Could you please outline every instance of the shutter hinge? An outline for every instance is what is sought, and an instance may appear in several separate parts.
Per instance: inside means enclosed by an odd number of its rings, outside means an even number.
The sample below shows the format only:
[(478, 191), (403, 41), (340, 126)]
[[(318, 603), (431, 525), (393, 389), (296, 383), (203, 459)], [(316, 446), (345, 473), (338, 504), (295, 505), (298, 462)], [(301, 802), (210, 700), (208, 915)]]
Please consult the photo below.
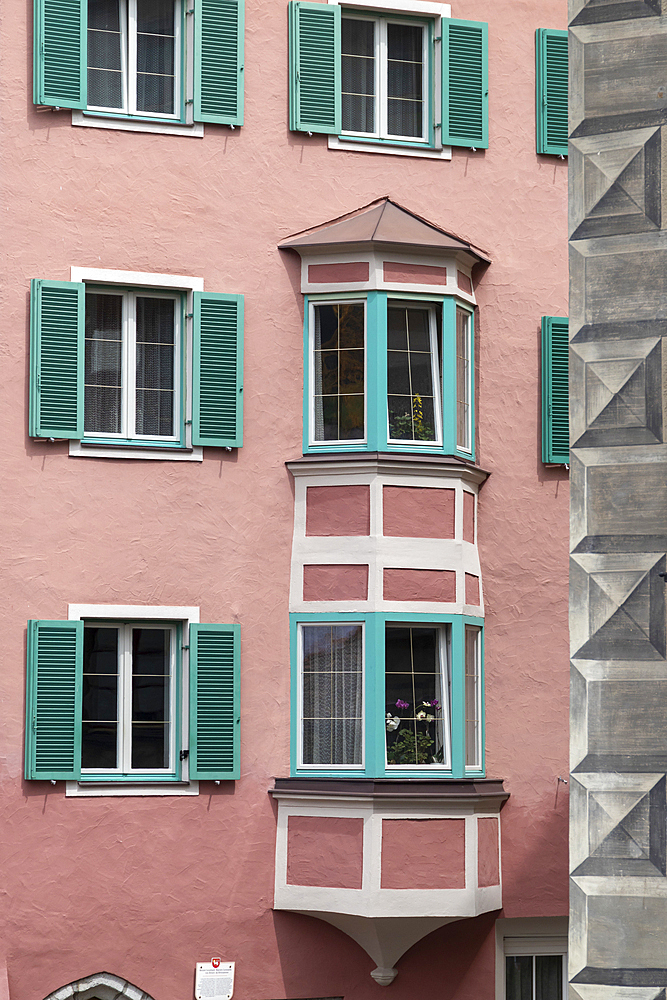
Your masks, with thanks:
[(188, 15), (193, 15), (195, 11), (194, 12), (194, 8), (193, 8), (185, 11), (185, 14)]
[[(186, 426), (192, 424), (192, 420), (186, 420), (185, 423)], [(182, 647), (185, 648), (189, 648), (187, 647)]]
[(190, 648), (190, 646), (188, 645), (182, 645), (181, 648), (183, 651), (191, 649)]
[(186, 319), (191, 319), (193, 318), (193, 314), (191, 311), (190, 313), (186, 313)]
[(438, 42), (442, 40), (442, 36), (437, 36), (433, 38), (434, 42)]
[(185, 760), (188, 759), (189, 755), (189, 749), (181, 749), (179, 755), (180, 762)]
[(193, 99), (187, 99), (185, 102), (186, 105), (190, 105), (193, 104)]

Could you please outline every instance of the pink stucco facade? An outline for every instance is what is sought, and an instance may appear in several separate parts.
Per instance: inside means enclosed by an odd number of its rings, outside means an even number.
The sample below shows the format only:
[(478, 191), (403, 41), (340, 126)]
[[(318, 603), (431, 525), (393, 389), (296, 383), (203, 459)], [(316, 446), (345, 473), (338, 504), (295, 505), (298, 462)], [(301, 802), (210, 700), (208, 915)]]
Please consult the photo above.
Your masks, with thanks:
[[(382, 989), (369, 976), (372, 960), (348, 935), (316, 917), (273, 909), (277, 805), (268, 794), (275, 779), (290, 772), (290, 571), (294, 524), (294, 483), (284, 465), (303, 453), (303, 302), (298, 255), (276, 249), (285, 237), (346, 214), (386, 194), (421, 218), (484, 249), (493, 263), (476, 273), (476, 464), (490, 473), (477, 500), (464, 492), (461, 537), (478, 545), (486, 613), (484, 710), (487, 777), (503, 779), (510, 796), (501, 813), (503, 909), (447, 924), (420, 940), (401, 959), (392, 1000), (410, 1000), (418, 993), (463, 1000), (494, 996), (495, 918), (549, 918), (567, 914), (567, 792), (556, 780), (567, 771), (567, 471), (540, 462), (539, 317), (567, 315), (566, 161), (535, 154), (535, 28), (566, 26), (566, 0), (513, 0), (458, 0), (452, 16), (489, 23), (490, 144), (488, 150), (453, 149), (451, 161), (329, 149), (326, 137), (287, 129), (287, 4), (246, 0), (245, 123), (240, 129), (206, 124), (203, 138), (73, 126), (71, 111), (36, 110), (31, 101), (32, 4), (4, 0), (0, 13), (3, 294), (1, 422), (5, 429), (0, 490), (4, 649), (0, 687), (0, 996), (4, 1000), (42, 1000), (64, 985), (105, 969), (157, 1000), (191, 998), (195, 964), (216, 955), (236, 963), (236, 1000), (300, 1000), (314, 996), (370, 1000)], [(198, 607), (201, 622), (241, 625), (241, 777), (234, 781), (201, 781), (196, 795), (66, 795), (64, 783), (24, 779), (26, 621), (66, 619), (73, 604)], [(245, 295), (244, 443), (241, 449), (204, 448), (202, 462), (70, 456), (68, 442), (30, 439), (27, 429), (30, 278), (70, 281), (72, 266), (203, 277), (206, 290)], [(364, 538), (371, 533), (368, 486), (309, 487), (305, 535)], [(343, 818), (339, 864), (357, 885), (359, 823)], [(302, 824), (293, 846), (292, 872), (309, 872), (319, 823)], [(415, 566), (396, 570), (392, 600), (417, 600), (422, 592)], [(485, 816), (478, 875), (490, 885), (498, 857)], [(386, 876), (395, 885), (408, 828), (396, 832)], [(306, 583), (336, 597), (340, 579), (321, 575)], [(430, 601), (454, 600), (449, 576)], [(453, 542), (448, 505), (440, 536)], [(394, 506), (394, 535), (404, 514), (401, 499)], [(427, 539), (436, 533), (429, 514), (422, 514)], [(428, 883), (429, 872), (416, 874), (412, 888)]]

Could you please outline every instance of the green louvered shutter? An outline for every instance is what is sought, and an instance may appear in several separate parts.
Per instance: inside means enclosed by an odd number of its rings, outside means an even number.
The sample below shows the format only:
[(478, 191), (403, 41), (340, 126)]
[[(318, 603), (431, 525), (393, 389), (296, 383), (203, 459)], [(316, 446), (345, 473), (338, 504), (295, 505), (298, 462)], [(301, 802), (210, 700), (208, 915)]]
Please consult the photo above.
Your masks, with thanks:
[(542, 459), (544, 463), (569, 464), (569, 390), (568, 367), (568, 318), (544, 316), (542, 320)]
[(341, 67), (341, 6), (291, 0), (289, 7), (289, 125), (291, 130), (330, 134), (338, 134), (342, 128)]
[(549, 154), (567, 155), (568, 149), (568, 34), (567, 30), (545, 29), (536, 29), (536, 133), (538, 153)]
[(194, 64), (194, 121), (234, 125), (243, 125), (244, 29), (244, 0), (194, 0), (195, 35)]
[(55, 107), (85, 109), (87, 102), (87, 0), (34, 0), (34, 57), (33, 64), (34, 104)]
[(81, 283), (38, 280), (31, 281), (31, 362), (29, 432), (32, 437), (81, 439), (83, 435), (84, 346), (85, 318), (85, 286)]
[(83, 621), (28, 621), (26, 723), (26, 779), (76, 779), (80, 777), (82, 697)]
[(240, 625), (192, 624), (190, 628), (190, 737), (189, 776), (194, 779), (231, 779), (240, 777)]
[(474, 22), (442, 18), (442, 144), (479, 148), (488, 148), (488, 25), (483, 22)]
[(241, 447), (242, 438), (243, 296), (214, 293), (194, 292), (193, 373), (193, 444), (223, 447)]

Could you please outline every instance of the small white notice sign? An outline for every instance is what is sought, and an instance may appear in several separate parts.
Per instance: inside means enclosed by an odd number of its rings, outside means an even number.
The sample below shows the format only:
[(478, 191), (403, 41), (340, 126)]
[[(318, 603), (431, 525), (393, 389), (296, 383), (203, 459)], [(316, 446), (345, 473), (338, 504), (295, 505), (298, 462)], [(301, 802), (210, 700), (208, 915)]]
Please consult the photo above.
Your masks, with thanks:
[(235, 963), (224, 963), (218, 958), (213, 958), (210, 962), (196, 963), (195, 1000), (231, 1000), (233, 994), (234, 982)]

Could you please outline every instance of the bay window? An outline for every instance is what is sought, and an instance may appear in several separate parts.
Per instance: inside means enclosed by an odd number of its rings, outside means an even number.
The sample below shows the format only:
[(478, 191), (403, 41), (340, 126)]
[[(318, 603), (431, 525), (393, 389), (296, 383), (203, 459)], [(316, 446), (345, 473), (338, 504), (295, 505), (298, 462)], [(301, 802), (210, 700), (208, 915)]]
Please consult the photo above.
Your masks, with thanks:
[(345, 774), (355, 773), (373, 777), (405, 776), (426, 771), (448, 777), (483, 773), (483, 749), (481, 620), (452, 615), (448, 616), (337, 613), (292, 615), (295, 739), (293, 757), (293, 773)]
[(416, 296), (407, 300), (394, 293), (370, 291), (364, 297), (312, 295), (306, 310), (306, 420), (304, 432), (304, 452), (336, 450), (410, 451), (457, 454), (470, 459), (474, 457), (474, 390), (473, 317), (471, 308), (449, 296)]

